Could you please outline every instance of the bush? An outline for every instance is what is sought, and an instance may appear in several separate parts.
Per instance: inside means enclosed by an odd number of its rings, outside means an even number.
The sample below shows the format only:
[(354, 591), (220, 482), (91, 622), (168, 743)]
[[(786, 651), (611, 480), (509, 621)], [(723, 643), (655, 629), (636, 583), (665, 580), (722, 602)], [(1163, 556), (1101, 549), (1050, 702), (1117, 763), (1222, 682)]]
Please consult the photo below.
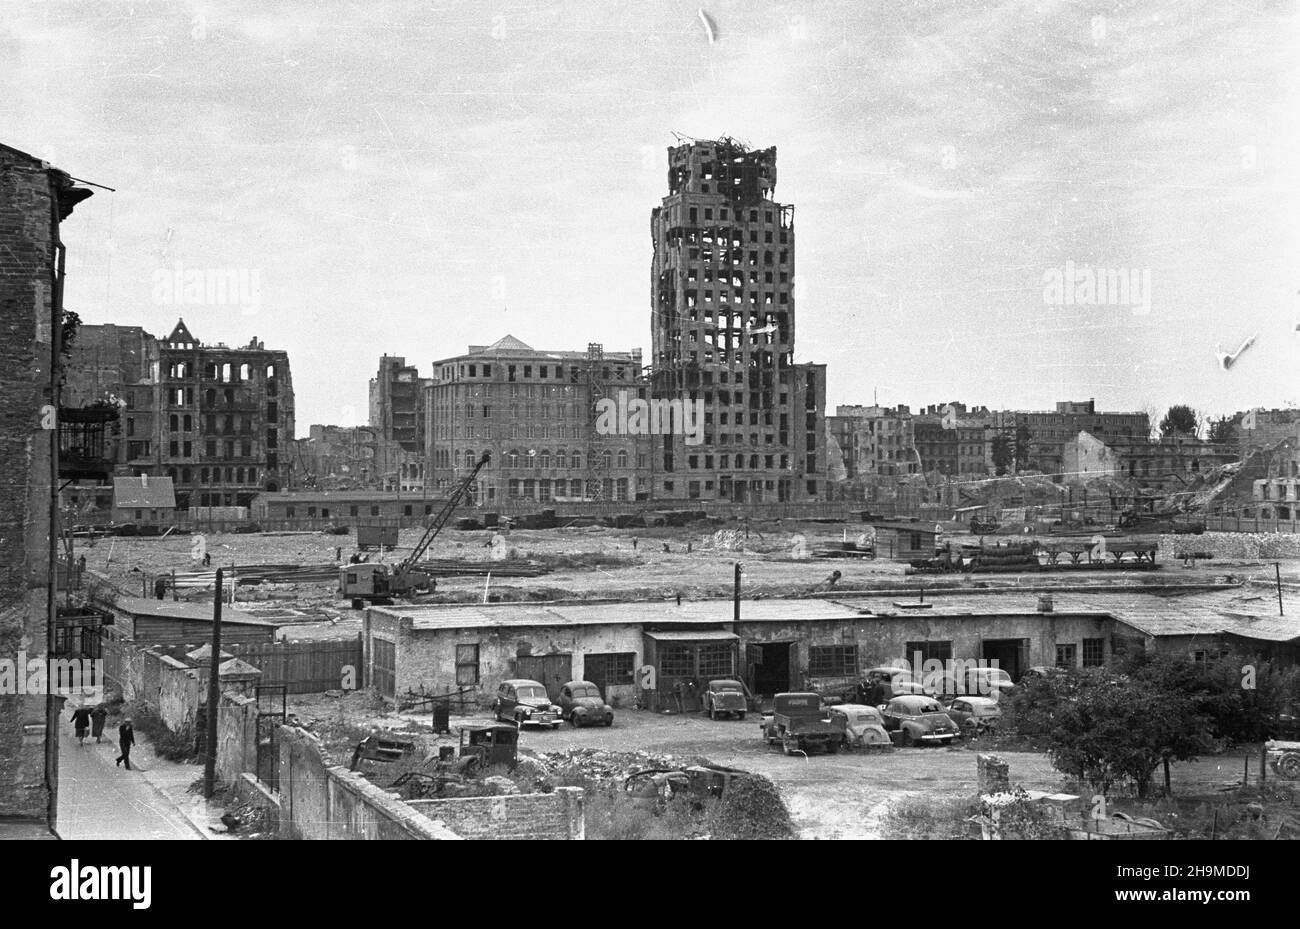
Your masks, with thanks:
[(195, 743), (193, 733), (176, 733), (169, 729), (165, 723), (152, 709), (142, 705), (136, 705), (132, 713), (124, 713), (124, 718), (131, 718), (135, 732), (147, 738), (155, 755), (170, 761), (182, 762), (190, 760), (195, 754)]

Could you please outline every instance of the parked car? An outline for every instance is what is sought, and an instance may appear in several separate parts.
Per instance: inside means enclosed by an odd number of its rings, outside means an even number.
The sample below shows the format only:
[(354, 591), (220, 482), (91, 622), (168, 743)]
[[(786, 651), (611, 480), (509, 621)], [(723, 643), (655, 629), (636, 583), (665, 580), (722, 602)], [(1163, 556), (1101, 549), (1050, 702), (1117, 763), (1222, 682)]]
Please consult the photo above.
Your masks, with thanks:
[(772, 715), (764, 717), (761, 727), (762, 736), (768, 745), (780, 744), (786, 754), (801, 752), (807, 753), (812, 748), (820, 748), (829, 753), (837, 752), (846, 739), (845, 717), (823, 706), (820, 695), (813, 692), (777, 693), (774, 698)]
[(743, 685), (738, 681), (729, 679), (710, 680), (702, 699), (702, 709), (712, 719), (716, 719), (723, 715), (731, 716), (744, 721), (748, 707), (747, 696)]
[(493, 706), (494, 715), (498, 720), (515, 722), (521, 728), (526, 725), (549, 726), (557, 730), (561, 723), (560, 708), (551, 703), (544, 686), (537, 681), (522, 679), (511, 679), (500, 684)]
[(1300, 741), (1300, 718), (1295, 707), (1286, 707), (1280, 712), (1270, 715), (1265, 722), (1265, 738), (1272, 740)]
[(880, 685), (880, 702), (885, 703), (901, 694), (921, 694), (927, 691), (915, 678), (909, 669), (891, 666), (882, 666), (869, 669), (862, 675), (869, 691)]
[(946, 704), (959, 696), (976, 696), (989, 697), (995, 701), (1015, 686), (1009, 674), (1003, 669), (995, 667), (967, 667), (945, 671), (933, 683), (936, 697)]
[(888, 746), (892, 744), (884, 725), (884, 720), (879, 707), (857, 704), (839, 704), (829, 708), (831, 713), (843, 716), (845, 720), (845, 744), (854, 747), (875, 747)]
[(959, 734), (958, 727), (936, 699), (922, 695), (911, 694), (896, 697), (882, 708), (886, 730), (900, 732), (903, 745), (908, 746), (937, 743), (950, 744)]
[(1051, 666), (1035, 666), (1029, 668), (1022, 674), (1021, 679), (1022, 685), (1026, 680), (1035, 679), (1045, 679), (1058, 676), (1067, 673), (1064, 669)]
[(957, 696), (947, 708), (947, 715), (958, 725), (959, 729), (978, 733), (996, 726), (1001, 721), (1002, 711), (996, 699), (982, 696)]
[(599, 689), (594, 683), (583, 681), (570, 681), (563, 685), (560, 692), (560, 708), (562, 716), (574, 727), (599, 724), (612, 727), (614, 717), (613, 708), (604, 702)]

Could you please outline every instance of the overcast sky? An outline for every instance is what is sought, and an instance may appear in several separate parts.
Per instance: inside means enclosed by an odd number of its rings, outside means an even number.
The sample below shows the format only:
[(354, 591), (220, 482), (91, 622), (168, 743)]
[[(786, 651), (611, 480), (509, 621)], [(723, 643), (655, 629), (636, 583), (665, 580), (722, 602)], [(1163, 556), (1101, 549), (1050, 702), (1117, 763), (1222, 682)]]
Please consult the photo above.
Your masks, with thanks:
[[(538, 348), (649, 348), (650, 212), (666, 191), (666, 150), (677, 133), (778, 147), (777, 200), (796, 204), (797, 360), (827, 363), (830, 402), (934, 403), (955, 399), (997, 407), (1050, 408), (1054, 400), (1095, 398), (1104, 409), (1159, 409), (1183, 401), (1214, 413), (1300, 401), (1297, 159), (1300, 155), (1300, 35), (1294, 2), (931, 2), (709, 3), (710, 32), (694, 3), (288, 2), (189, 2), (185, 0), (6, 0), (0, 21), (0, 141), (46, 158), (74, 176), (106, 185), (64, 225), (70, 255), (67, 303), (88, 321), (134, 324), (164, 336), (181, 315), (201, 341), (245, 344), (253, 335), (291, 354), (300, 435), (314, 422), (350, 424), (365, 419), (367, 382), (385, 351), (421, 366), (509, 333)], [(1150, 305), (1052, 305), (1044, 278), (1068, 265), (1150, 274)], [(238, 270), (258, 298), (185, 306), (158, 286), (178, 265), (186, 271)], [(1259, 335), (1227, 371), (1215, 357)]]

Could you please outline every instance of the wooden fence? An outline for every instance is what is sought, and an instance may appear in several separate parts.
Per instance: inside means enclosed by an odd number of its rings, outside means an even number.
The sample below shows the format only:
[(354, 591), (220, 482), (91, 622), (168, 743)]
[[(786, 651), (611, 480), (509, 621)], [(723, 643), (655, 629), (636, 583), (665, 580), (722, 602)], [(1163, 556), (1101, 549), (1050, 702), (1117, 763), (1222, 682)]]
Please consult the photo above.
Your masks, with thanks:
[(314, 693), (343, 688), (346, 675), (350, 675), (349, 688), (358, 688), (362, 682), (362, 642), (359, 634), (355, 639), (341, 640), (233, 644), (223, 649), (263, 671), (258, 684), (284, 684), (290, 694)]
[(1207, 531), (1269, 533), (1300, 533), (1300, 520), (1294, 517), (1290, 519), (1268, 518), (1256, 516), (1212, 516), (1205, 519)]

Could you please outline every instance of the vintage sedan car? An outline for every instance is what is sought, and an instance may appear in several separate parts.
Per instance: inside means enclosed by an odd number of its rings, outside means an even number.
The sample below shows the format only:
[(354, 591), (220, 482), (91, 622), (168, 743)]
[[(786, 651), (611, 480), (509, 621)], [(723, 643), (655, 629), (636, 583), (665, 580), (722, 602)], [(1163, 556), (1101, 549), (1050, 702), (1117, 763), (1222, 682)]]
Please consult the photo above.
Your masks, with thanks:
[(521, 728), (528, 725), (547, 726), (557, 730), (561, 723), (560, 708), (551, 703), (545, 687), (537, 681), (524, 679), (511, 679), (503, 682), (499, 687), (493, 706), (494, 715), (498, 720), (515, 722)]
[(884, 719), (878, 707), (861, 704), (839, 704), (828, 708), (831, 713), (842, 715), (845, 719), (846, 745), (854, 748), (863, 747), (873, 748), (891, 746), (891, 740), (884, 726)]
[(613, 708), (603, 701), (599, 688), (594, 683), (583, 681), (571, 681), (564, 684), (561, 689), (559, 702), (562, 716), (574, 727), (596, 725), (612, 726), (614, 715)]
[(1279, 712), (1271, 715), (1265, 720), (1265, 738), (1273, 740), (1286, 740), (1295, 741), (1300, 740), (1300, 715), (1295, 707), (1289, 706)]
[(928, 683), (934, 683), (935, 695), (942, 702), (946, 703), (960, 696), (981, 696), (997, 701), (1015, 686), (1008, 672), (1001, 668), (993, 667), (968, 667), (959, 669), (955, 668), (944, 672)]
[(744, 720), (748, 707), (747, 695), (743, 685), (738, 681), (730, 679), (710, 680), (701, 701), (702, 709), (712, 720), (724, 715)]
[(976, 733), (995, 727), (1001, 719), (1002, 711), (997, 700), (990, 697), (978, 696), (957, 696), (947, 708), (947, 714), (958, 726), (961, 730)]
[(884, 692), (882, 702), (887, 702), (894, 697), (903, 694), (923, 694), (927, 692), (925, 687), (917, 681), (911, 671), (906, 668), (890, 666), (882, 666), (869, 669), (863, 673), (862, 678), (867, 688), (872, 688), (879, 684)]
[(930, 744), (951, 744), (959, 734), (959, 728), (937, 700), (923, 695), (911, 694), (896, 697), (881, 709), (887, 731), (901, 733), (902, 744), (906, 746)]

